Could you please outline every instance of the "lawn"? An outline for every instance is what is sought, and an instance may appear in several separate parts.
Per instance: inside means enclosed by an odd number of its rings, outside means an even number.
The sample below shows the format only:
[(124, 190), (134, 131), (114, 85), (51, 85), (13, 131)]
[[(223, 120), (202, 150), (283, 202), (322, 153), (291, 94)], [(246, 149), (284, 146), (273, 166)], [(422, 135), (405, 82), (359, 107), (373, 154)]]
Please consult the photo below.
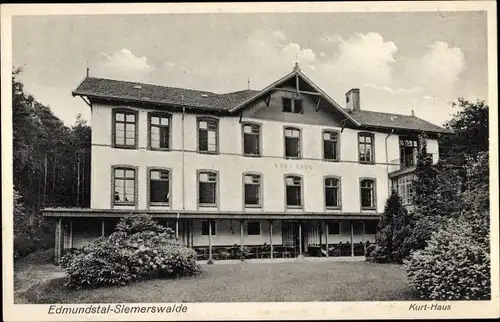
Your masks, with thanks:
[(401, 266), (390, 264), (377, 264), (365, 262), (320, 262), (298, 261), (285, 263), (250, 263), (203, 265), (204, 273), (195, 277), (167, 280), (152, 280), (139, 282), (121, 287), (110, 287), (91, 290), (66, 290), (61, 283), (54, 283), (39, 299), (38, 303), (120, 303), (143, 302), (238, 302), (307, 301), (377, 301), (410, 300), (415, 298), (405, 280)]

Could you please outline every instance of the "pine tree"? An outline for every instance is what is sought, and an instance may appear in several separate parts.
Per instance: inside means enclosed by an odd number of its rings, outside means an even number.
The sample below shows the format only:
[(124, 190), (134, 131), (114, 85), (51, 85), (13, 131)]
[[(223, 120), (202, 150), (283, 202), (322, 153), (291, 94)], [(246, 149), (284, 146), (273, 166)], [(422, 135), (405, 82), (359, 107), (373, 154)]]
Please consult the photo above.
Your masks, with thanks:
[(434, 214), (436, 210), (435, 206), (437, 185), (436, 176), (437, 178), (437, 172), (433, 164), (433, 159), (432, 155), (427, 153), (427, 137), (425, 133), (422, 133), (419, 138), (421, 148), (417, 157), (417, 161), (416, 168), (414, 173), (415, 177), (414, 186), (414, 204), (416, 213), (428, 216)]
[(407, 213), (406, 209), (402, 206), (402, 202), (400, 197), (394, 189), (386, 202), (383, 214), (379, 222), (376, 237), (376, 247), (370, 255), (370, 260), (376, 262), (382, 263), (387, 262), (391, 262), (394, 260), (393, 253), (398, 253), (397, 250), (400, 247), (399, 242), (395, 242), (395, 235), (403, 228), (406, 221)]
[(413, 250), (424, 249), (432, 233), (441, 227), (443, 221), (440, 212), (441, 206), (439, 200), (437, 179), (438, 173), (433, 163), (432, 155), (427, 153), (427, 137), (424, 132), (419, 138), (421, 148), (417, 157), (417, 162), (415, 171), (414, 190), (414, 203), (415, 209), (408, 217), (408, 223), (401, 231), (400, 241), (401, 245), (398, 256), (401, 259), (408, 257)]

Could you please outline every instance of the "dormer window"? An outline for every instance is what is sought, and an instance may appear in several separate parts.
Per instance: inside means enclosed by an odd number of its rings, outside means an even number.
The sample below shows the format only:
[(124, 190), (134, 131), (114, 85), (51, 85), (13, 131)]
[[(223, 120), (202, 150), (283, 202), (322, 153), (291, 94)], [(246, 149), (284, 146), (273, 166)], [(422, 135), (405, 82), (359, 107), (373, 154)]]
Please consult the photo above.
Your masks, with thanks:
[(302, 104), (302, 100), (298, 99), (283, 98), (282, 101), (283, 112), (294, 113), (303, 113)]

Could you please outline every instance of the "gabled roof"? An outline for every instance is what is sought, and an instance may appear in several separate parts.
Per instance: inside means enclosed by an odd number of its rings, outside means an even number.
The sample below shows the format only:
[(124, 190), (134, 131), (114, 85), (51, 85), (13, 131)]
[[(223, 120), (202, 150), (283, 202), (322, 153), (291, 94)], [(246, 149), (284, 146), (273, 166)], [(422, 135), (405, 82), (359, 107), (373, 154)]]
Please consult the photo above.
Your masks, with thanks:
[(403, 129), (419, 131), (442, 133), (451, 133), (449, 130), (433, 124), (415, 116), (411, 115), (404, 115), (400, 114), (386, 113), (362, 110), (354, 110), (349, 112), (354, 118), (360, 122), (363, 126), (368, 127), (395, 129)]
[(75, 91), (72, 92), (73, 96), (86, 96), (91, 98), (112, 99), (166, 105), (184, 106), (194, 108), (199, 108), (218, 111), (223, 110), (227, 110), (254, 95), (258, 91), (246, 90), (224, 94), (219, 94), (211, 92), (179, 88), (132, 82), (114, 80), (101, 78), (87, 77), (78, 87)]
[(356, 125), (360, 126), (361, 124), (351, 116), (335, 101), (303, 74), (300, 69), (297, 69), (288, 74), (274, 82), (265, 88), (258, 92), (253, 96), (234, 107), (230, 109), (230, 112), (235, 112), (243, 108), (248, 104), (259, 98), (264, 96), (272, 90), (277, 86), (284, 83), (294, 77), (298, 76), (320, 94), (336, 109), (349, 119)]
[(88, 77), (72, 92), (73, 96), (86, 96), (90, 98), (110, 99), (119, 101), (147, 103), (161, 105), (179, 106), (189, 108), (209, 110), (219, 112), (236, 113), (253, 101), (264, 96), (274, 88), (296, 76), (300, 77), (318, 93), (322, 96), (337, 110), (358, 127), (382, 128), (391, 129), (403, 129), (441, 133), (450, 133), (450, 131), (419, 118), (415, 116), (377, 112), (362, 110), (348, 111), (330, 97), (298, 69), (286, 75), (260, 91), (252, 90), (245, 90), (221, 94), (211, 92), (180, 88), (170, 87), (134, 82), (121, 81), (102, 78)]

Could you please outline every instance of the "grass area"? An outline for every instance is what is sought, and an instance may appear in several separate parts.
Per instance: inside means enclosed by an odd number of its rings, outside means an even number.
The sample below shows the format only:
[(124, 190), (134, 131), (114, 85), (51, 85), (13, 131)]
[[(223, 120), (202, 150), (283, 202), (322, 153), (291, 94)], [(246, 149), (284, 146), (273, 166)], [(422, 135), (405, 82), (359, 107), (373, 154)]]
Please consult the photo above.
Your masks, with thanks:
[(23, 259), (16, 261), (14, 265), (14, 303), (19, 304), (24, 304), (28, 303), (25, 294), (30, 287), (45, 280), (53, 278), (55, 276), (62, 276), (63, 272), (59, 267), (53, 264), (35, 261), (31, 258), (23, 258)]
[(40, 296), (39, 303), (121, 303), (144, 302), (240, 302), (307, 301), (376, 301), (409, 300), (414, 299), (410, 288), (407, 284), (400, 266), (391, 264), (377, 264), (366, 262), (314, 262), (303, 261), (283, 263), (250, 263), (203, 265), (204, 272), (198, 276), (169, 280), (152, 280), (139, 282), (121, 287), (110, 287), (91, 290), (72, 290), (64, 288), (61, 282), (52, 284), (49, 289)]

